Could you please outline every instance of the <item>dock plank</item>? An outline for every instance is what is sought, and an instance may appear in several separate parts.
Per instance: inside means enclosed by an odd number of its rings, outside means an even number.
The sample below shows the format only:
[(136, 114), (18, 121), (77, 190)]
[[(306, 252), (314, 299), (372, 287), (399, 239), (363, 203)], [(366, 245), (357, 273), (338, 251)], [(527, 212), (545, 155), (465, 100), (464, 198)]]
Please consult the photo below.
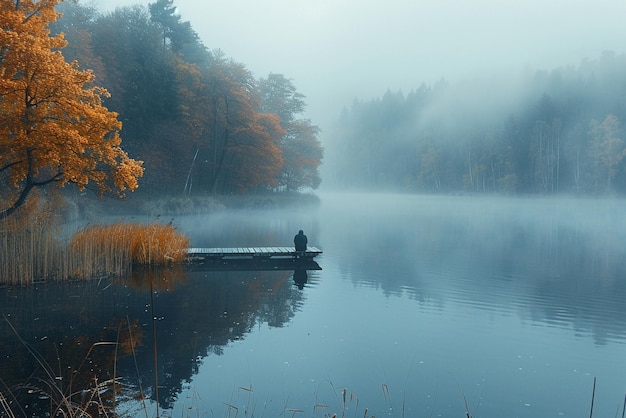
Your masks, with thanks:
[(294, 247), (234, 247), (230, 248), (220, 247), (214, 248), (189, 248), (187, 253), (190, 260), (211, 259), (241, 258), (249, 258), (276, 259), (284, 258), (301, 258), (312, 259), (323, 252), (317, 247), (310, 247), (304, 252), (296, 252)]

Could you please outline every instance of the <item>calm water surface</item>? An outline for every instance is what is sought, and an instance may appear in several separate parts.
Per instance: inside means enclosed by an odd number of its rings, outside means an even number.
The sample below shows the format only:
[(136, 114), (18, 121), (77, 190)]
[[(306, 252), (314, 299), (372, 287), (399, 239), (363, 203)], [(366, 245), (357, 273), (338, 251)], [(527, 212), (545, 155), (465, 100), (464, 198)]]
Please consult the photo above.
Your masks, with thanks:
[[(117, 373), (128, 386), (141, 387), (148, 397), (148, 416), (156, 416), (153, 314), (155, 321), (160, 416), (324, 416), (329, 415), (366, 416), (424, 417), (466, 417), (466, 407), (474, 418), (589, 416), (594, 376), (598, 378), (593, 417), (621, 416), (626, 388), (626, 202), (619, 200), (485, 198), (388, 195), (322, 195), (319, 207), (303, 209), (243, 211), (174, 218), (177, 226), (192, 238), (192, 246), (289, 246), (297, 229), (304, 229), (311, 244), (325, 251), (317, 260), (322, 270), (307, 271), (307, 282), (301, 289), (293, 282), (294, 271), (201, 271), (182, 269), (136, 271), (127, 278), (70, 285), (43, 285), (33, 288), (1, 289), (2, 332), (0, 376), (5, 383), (27, 378), (38, 367), (29, 362), (30, 355), (7, 324), (11, 323), (25, 342), (39, 351), (57, 374), (82, 367), (80, 350), (98, 341), (122, 341), (116, 362), (110, 346), (97, 345), (88, 358), (89, 368), (106, 373), (117, 362)], [(145, 416), (140, 403), (129, 399), (120, 407), (130, 415)]]

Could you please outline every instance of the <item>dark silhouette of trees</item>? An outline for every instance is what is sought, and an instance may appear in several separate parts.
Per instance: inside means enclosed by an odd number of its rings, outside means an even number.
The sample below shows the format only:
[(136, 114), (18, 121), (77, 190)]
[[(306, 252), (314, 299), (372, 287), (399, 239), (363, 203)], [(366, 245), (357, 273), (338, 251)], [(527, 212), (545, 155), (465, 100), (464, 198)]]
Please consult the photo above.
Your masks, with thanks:
[(552, 71), (538, 71), (502, 84), (490, 79), (451, 84), (440, 82), (431, 87), (424, 85), (406, 95), (387, 91), (382, 97), (366, 102), (357, 100), (342, 112), (328, 143), (335, 144), (329, 152), (332, 179), (338, 186), (364, 188), (369, 187), (423, 192), (538, 193), (542, 194), (569, 193), (626, 193), (626, 164), (624, 160), (624, 133), (620, 125), (626, 114), (622, 86), (626, 85), (626, 55), (604, 54), (595, 61), (585, 60), (577, 67), (558, 68)]
[(318, 168), (324, 155), (318, 139), (319, 129), (306, 119), (297, 119), (305, 107), (304, 98), (286, 77), (271, 74), (267, 79), (256, 80), (245, 65), (227, 57), (219, 50), (208, 51), (188, 22), (182, 21), (172, 0), (158, 0), (146, 7), (139, 6), (123, 7), (106, 14), (100, 14), (94, 9), (79, 2), (67, 2), (60, 6), (64, 16), (54, 27), (55, 32), (64, 32), (70, 44), (71, 58), (93, 65), (96, 77), (111, 93), (105, 104), (120, 115), (126, 147), (130, 155), (140, 157), (144, 162), (145, 171), (140, 191), (156, 193), (206, 193), (219, 194), (281, 189), (296, 190), (307, 187), (317, 188), (320, 183)]
[(164, 46), (169, 45), (171, 51), (179, 56), (187, 62), (203, 65), (208, 63), (209, 55), (206, 49), (202, 44), (197, 34), (193, 29), (189, 21), (182, 21), (180, 16), (176, 12), (173, 0), (158, 0), (154, 3), (149, 4), (150, 17), (152, 21), (158, 23), (163, 33), (163, 40)]

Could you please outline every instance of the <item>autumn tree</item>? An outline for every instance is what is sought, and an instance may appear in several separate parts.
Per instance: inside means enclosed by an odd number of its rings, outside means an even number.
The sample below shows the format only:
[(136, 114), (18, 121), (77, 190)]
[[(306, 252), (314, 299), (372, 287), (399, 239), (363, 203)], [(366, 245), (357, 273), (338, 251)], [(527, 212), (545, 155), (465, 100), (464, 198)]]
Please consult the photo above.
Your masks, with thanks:
[(210, 177), (208, 184), (211, 192), (219, 194), (235, 191), (245, 191), (261, 185), (276, 186), (275, 179), (283, 164), (281, 149), (276, 145), (283, 133), (277, 119), (259, 112), (258, 100), (255, 94), (255, 79), (244, 65), (217, 55), (209, 68), (205, 79), (210, 99), (209, 104), (210, 126), (211, 124), (208, 162)]
[(319, 173), (319, 169), (323, 156), (323, 149), (318, 139), (319, 129), (317, 126), (311, 124), (309, 120), (302, 119), (295, 121), (288, 126), (287, 133), (281, 142), (281, 147), (283, 153), (284, 163), (278, 183), (290, 191), (295, 191), (305, 187), (309, 187), (316, 190), (322, 182)]
[(276, 178), (283, 164), (282, 154), (278, 144), (284, 133), (277, 116), (259, 111), (259, 101), (256, 95), (256, 82), (249, 70), (243, 65), (225, 57), (220, 51), (214, 51), (210, 65), (206, 68), (184, 63), (179, 64), (178, 72), (181, 88), (180, 111), (185, 121), (188, 143), (195, 148), (185, 191), (191, 182), (196, 190), (217, 194), (251, 191), (258, 187), (271, 187), (277, 185)]
[(278, 139), (284, 134), (276, 115), (253, 112), (243, 114), (248, 120), (237, 128), (233, 134), (229, 147), (228, 155), (230, 159), (226, 161), (222, 183), (218, 183), (218, 189), (221, 193), (228, 192), (247, 192), (261, 188), (278, 186), (277, 177), (284, 162), (283, 155), (277, 143)]
[(288, 190), (298, 190), (304, 187), (309, 187), (315, 189), (320, 186), (321, 180), (318, 169), (323, 157), (323, 149), (318, 138), (319, 128), (311, 123), (309, 119), (297, 119), (303, 113), (305, 106), (304, 96), (297, 91), (291, 80), (280, 74), (271, 74), (266, 78), (261, 78), (258, 87), (262, 112), (276, 114), (285, 133), (280, 142), (284, 163), (278, 181), (278, 185)]
[[(64, 22), (57, 27), (70, 29), (75, 46), (72, 50), (81, 63), (94, 50), (100, 63), (96, 73), (113, 96), (103, 102), (107, 107), (119, 113), (119, 118), (124, 121), (125, 148), (131, 156), (140, 154), (147, 172), (142, 181), (142, 191), (149, 193), (177, 190), (186, 192), (231, 193), (279, 187), (297, 188), (303, 183), (316, 187), (320, 180), (317, 170), (322, 151), (317, 140), (318, 129), (305, 120), (295, 120), (293, 116), (301, 113), (304, 103), (293, 86), (285, 84), (294, 94), (295, 102), (283, 101), (272, 110), (263, 106), (256, 80), (244, 65), (224, 56), (219, 50), (208, 52), (188, 22), (183, 22), (176, 11), (175, 0), (157, 0), (146, 7), (140, 6), (121, 7), (105, 15), (92, 15), (75, 3), (64, 8), (70, 21)], [(287, 135), (283, 120), (294, 125), (292, 131), (301, 137), (301, 146), (295, 141), (286, 142)]]
[(80, 69), (77, 62), (67, 63), (60, 50), (67, 45), (62, 34), (52, 36), (48, 26), (58, 18), (55, 8), (59, 0), (18, 0), (0, 2), (0, 126), (0, 172), (3, 181), (1, 218), (7, 217), (24, 204), (33, 189), (51, 184), (59, 186), (72, 183), (83, 189), (91, 183), (95, 184), (100, 193), (115, 191), (119, 193), (137, 188), (137, 180), (143, 173), (141, 162), (130, 159), (122, 149), (119, 133), (121, 126), (116, 114), (103, 106), (102, 98), (107, 96), (107, 91), (92, 85), (94, 78), (92, 72)]

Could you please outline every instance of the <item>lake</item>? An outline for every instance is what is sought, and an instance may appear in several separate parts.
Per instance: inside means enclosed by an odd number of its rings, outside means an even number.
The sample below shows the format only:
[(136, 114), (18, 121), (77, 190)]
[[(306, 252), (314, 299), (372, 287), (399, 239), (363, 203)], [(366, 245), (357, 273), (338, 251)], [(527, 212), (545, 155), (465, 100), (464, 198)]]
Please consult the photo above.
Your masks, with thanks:
[(594, 378), (596, 382), (593, 417), (621, 416), (626, 392), (626, 201), (618, 199), (536, 198), (396, 195), (392, 194), (320, 194), (320, 204), (306, 208), (243, 210), (174, 217), (174, 224), (191, 238), (193, 247), (290, 246), (297, 231), (303, 228), (311, 244), (325, 251), (316, 260), (322, 270), (307, 270), (305, 283), (295, 284), (293, 271), (211, 271), (192, 266), (161, 269), (137, 269), (127, 277), (68, 284), (40, 284), (32, 287), (0, 289), (2, 320), (0, 327), (0, 392), (41, 373), (42, 367), (59, 386), (116, 378), (126, 387), (146, 393), (145, 410), (141, 401), (131, 395), (119, 401), (118, 410), (129, 416), (156, 416), (157, 389), (160, 416), (217, 416), (294, 417), (328, 416), (459, 417), (490, 418), (513, 417), (577, 417), (590, 415)]

